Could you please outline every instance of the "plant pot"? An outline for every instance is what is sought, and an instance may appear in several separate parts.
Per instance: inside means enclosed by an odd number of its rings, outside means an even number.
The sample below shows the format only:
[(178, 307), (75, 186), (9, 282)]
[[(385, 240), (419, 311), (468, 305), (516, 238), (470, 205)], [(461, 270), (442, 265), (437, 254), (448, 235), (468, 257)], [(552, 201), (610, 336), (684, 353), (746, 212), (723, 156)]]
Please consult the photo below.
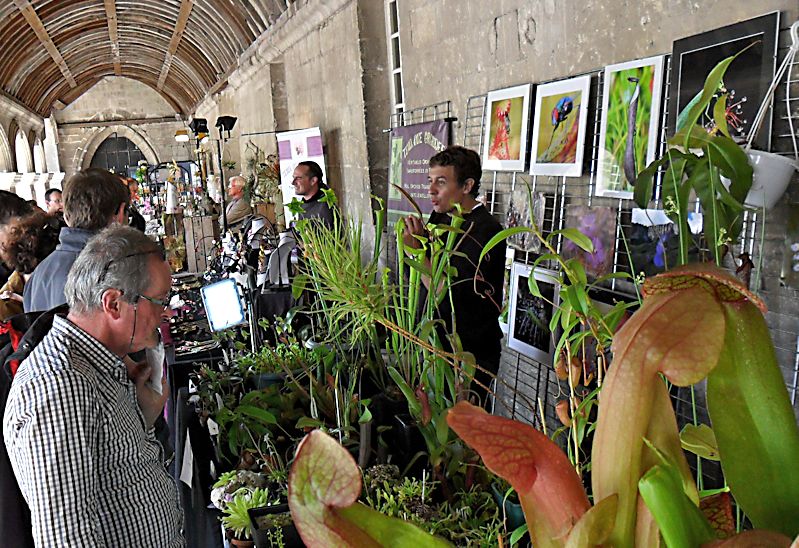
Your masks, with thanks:
[(502, 509), (504, 508), (504, 515), (507, 520), (507, 530), (512, 532), (513, 531), (525, 523), (525, 518), (521, 504), (517, 503), (505, 498), (504, 493), (500, 492), (495, 484), (491, 484), (491, 490), (494, 498), (498, 506)]
[(407, 471), (407, 475), (416, 476), (420, 475), (427, 462), (427, 458), (417, 458), (418, 453), (426, 453), (426, 447), (424, 439), (414, 419), (408, 414), (398, 414), (393, 419), (392, 429), (393, 445), (396, 451), (393, 462), (403, 470), (412, 465)]
[[(290, 512), (288, 503), (264, 507), (251, 509), (247, 510), (252, 524), (252, 531), (254, 544), (256, 548), (271, 548), (272, 544), (269, 538), (269, 529), (260, 528), (258, 518), (268, 515), (277, 515)], [(305, 547), (293, 523), (280, 528), (282, 530), (283, 542), (286, 548), (298, 548)]]
[(245, 540), (234, 539), (230, 539), (230, 544), (232, 547), (245, 548), (253, 548), (255, 545), (254, 541), (249, 539)]
[(277, 385), (284, 385), (286, 376), (285, 373), (279, 372), (281, 373), (263, 373), (255, 374), (252, 378), (252, 382), (256, 390), (261, 390), (270, 386)]
[(747, 155), (754, 171), (752, 186), (746, 198), (745, 203), (748, 207), (771, 209), (776, 205), (784, 193), (797, 167), (796, 162), (787, 157), (768, 152), (753, 150), (748, 150)]

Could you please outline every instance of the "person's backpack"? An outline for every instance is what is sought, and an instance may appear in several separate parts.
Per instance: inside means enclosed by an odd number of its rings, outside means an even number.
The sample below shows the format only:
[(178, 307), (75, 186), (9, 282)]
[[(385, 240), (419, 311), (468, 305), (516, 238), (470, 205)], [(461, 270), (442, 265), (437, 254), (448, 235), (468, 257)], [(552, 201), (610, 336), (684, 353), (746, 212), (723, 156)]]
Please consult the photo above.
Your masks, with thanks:
[[(4, 412), (14, 375), (19, 365), (33, 350), (49, 331), (52, 326), (55, 315), (69, 311), (65, 304), (49, 311), (42, 311), (16, 315), (4, 322), (0, 322), (0, 407)], [(30, 511), (16, 481), (5, 446), (1, 427), (0, 430), (0, 536), (4, 545), (27, 548), (34, 547)]]

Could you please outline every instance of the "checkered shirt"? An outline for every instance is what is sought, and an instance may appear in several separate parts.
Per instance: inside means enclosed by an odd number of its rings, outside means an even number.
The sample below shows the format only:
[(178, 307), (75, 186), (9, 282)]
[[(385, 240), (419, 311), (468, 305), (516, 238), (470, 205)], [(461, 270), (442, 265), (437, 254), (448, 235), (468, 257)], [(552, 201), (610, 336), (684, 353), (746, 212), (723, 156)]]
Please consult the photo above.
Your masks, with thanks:
[(137, 404), (135, 386), (128, 378), (124, 364), (102, 344), (67, 320), (56, 316), (51, 330), (21, 365), (13, 382), (3, 419), (4, 438), (14, 472), (32, 515), (33, 536), (37, 546), (182, 547), (186, 543), (181, 535), (182, 517), (175, 483), (164, 468), (161, 448)]

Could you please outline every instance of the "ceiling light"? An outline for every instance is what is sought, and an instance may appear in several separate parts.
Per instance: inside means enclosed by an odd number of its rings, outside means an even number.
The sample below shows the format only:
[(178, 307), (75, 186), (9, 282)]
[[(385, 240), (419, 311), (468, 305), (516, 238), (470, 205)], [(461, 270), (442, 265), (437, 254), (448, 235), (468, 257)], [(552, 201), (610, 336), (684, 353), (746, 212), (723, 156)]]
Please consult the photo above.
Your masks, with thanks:
[(189, 131), (186, 129), (178, 129), (175, 133), (175, 140), (178, 142), (188, 142), (189, 140)]

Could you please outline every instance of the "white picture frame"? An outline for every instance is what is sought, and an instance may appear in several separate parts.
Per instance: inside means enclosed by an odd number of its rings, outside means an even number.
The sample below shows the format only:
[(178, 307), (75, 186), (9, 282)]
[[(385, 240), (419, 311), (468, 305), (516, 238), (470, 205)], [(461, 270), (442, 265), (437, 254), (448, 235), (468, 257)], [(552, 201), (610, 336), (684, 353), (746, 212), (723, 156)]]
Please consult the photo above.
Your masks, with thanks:
[(582, 175), (591, 81), (590, 75), (587, 75), (560, 81), (538, 85), (536, 91), (529, 171), (530, 175), (545, 175), (578, 177)]
[[(529, 120), (531, 84), (524, 84), (518, 86), (492, 91), (487, 94), (483, 131), (482, 161), (484, 170), (503, 171), (523, 171), (526, 165), (527, 139)], [(506, 111), (505, 115), (499, 114)]]
[[(511, 272), (511, 285), (508, 342), (508, 347), (544, 365), (552, 365), (555, 347), (555, 336), (549, 329), (549, 322), (559, 302), (559, 285), (557, 272), (540, 268), (533, 269), (530, 265), (514, 262)], [(544, 298), (531, 296), (528, 285), (529, 276), (534, 276), (542, 293)]]
[[(656, 157), (661, 119), (664, 61), (664, 55), (605, 66), (596, 185), (595, 195), (624, 199), (633, 199), (633, 188), (625, 171), (638, 173)], [(636, 131), (632, 147), (628, 146), (631, 106), (636, 105)], [(631, 73), (639, 74), (640, 82), (631, 82)], [(634, 156), (628, 161), (628, 151), (633, 151)], [(645, 137), (641, 137), (641, 128), (646, 128)], [(645, 155), (641, 154), (640, 148), (645, 148)], [(634, 89), (639, 86), (637, 97)], [(625, 165), (635, 166), (629, 170)], [(645, 84), (639, 87), (642, 80)]]

